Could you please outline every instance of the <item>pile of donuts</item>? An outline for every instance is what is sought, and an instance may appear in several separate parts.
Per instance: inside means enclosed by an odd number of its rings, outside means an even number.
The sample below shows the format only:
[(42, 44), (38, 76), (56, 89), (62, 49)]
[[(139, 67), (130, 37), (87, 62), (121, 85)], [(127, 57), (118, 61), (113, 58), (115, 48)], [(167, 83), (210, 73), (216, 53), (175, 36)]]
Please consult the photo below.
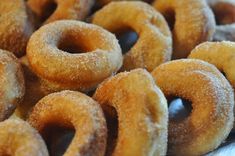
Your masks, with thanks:
[[(165, 0), (143, 1), (81, 0), (0, 0), (0, 156), (56, 156), (60, 155), (71, 156), (139, 156), (195, 156), (207, 154), (215, 150), (224, 143), (235, 126), (234, 122), (235, 54), (235, 0)], [(191, 107), (189, 114), (181, 120), (174, 118), (169, 112), (169, 108), (175, 98), (186, 99), (190, 104), (182, 103), (187, 107)], [(135, 32), (137, 38), (128, 50), (124, 50), (119, 36), (129, 31)], [(130, 41), (126, 38), (124, 44)]]

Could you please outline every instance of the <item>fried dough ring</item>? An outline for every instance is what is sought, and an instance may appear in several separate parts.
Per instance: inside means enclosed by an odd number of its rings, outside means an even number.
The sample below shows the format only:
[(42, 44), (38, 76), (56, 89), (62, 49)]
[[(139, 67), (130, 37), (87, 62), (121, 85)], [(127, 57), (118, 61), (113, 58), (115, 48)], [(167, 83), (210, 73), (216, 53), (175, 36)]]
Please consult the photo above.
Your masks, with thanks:
[(118, 136), (116, 142), (116, 146), (112, 154), (113, 156), (128, 155), (143, 156), (147, 156), (154, 155), (161, 156), (166, 154), (167, 144), (167, 132), (168, 112), (166, 99), (161, 91), (155, 84), (153, 79), (149, 73), (145, 70), (141, 69), (137, 69), (129, 72), (125, 72), (117, 74), (116, 76), (112, 77), (100, 84), (93, 97), (96, 100), (100, 103), (104, 111), (111, 116), (113, 116), (113, 112), (109, 109), (105, 109), (110, 107), (116, 109), (118, 118)]
[[(133, 29), (137, 33), (139, 37), (136, 43), (124, 56), (123, 70), (129, 70), (137, 68), (145, 68), (149, 71), (151, 71), (157, 66), (171, 59), (172, 47), (172, 43), (171, 34), (167, 24), (162, 15), (155, 10), (151, 6), (146, 3), (142, 2), (133, 2), (129, 1), (123, 2), (112, 2), (107, 5), (100, 10), (95, 13), (93, 17), (92, 23), (100, 26), (114, 33), (125, 32), (126, 29)], [(111, 14), (111, 12), (115, 12), (115, 14)]]
[(212, 12), (204, 0), (157, 0), (152, 4), (157, 10), (163, 14), (172, 28), (173, 38), (173, 58), (176, 59), (180, 58), (187, 57), (191, 50), (197, 45), (205, 41), (211, 40), (215, 29), (215, 22), (214, 17)]
[(78, 92), (72, 91), (61, 91), (63, 92), (53, 93), (47, 96), (42, 99), (37, 103), (29, 117), (29, 122), (33, 127), (37, 129), (44, 139), (46, 137), (44, 132), (45, 128), (51, 125), (58, 125), (70, 129), (74, 128), (76, 132), (74, 137), (72, 141), (66, 151), (64, 156), (78, 155), (103, 156), (105, 151), (107, 130), (106, 125), (102, 110), (99, 106), (99, 104), (89, 97), (84, 94)]
[[(94, 0), (28, 0), (28, 2), (27, 3), (31, 10), (37, 15), (41, 22), (45, 22), (43, 23), (45, 24), (58, 20), (68, 19), (79, 20), (83, 20), (87, 16), (90, 11), (91, 7), (93, 6)], [(53, 12), (51, 14), (51, 11), (55, 11)]]
[(30, 16), (28, 16), (27, 11), (27, 9), (24, 0), (1, 0), (0, 5), (0, 48), (3, 49), (13, 52), (16, 56), (21, 56), (25, 53), (26, 47), (27, 42), (29, 38), (33, 31), (33, 25), (31, 22)]
[(235, 41), (235, 0), (207, 0), (207, 1), (209, 5), (212, 9), (214, 13), (217, 20), (216, 32), (214, 33), (213, 40), (216, 41), (222, 41), (226, 40), (231, 41)]
[(4, 50), (0, 50), (0, 121), (1, 121), (9, 117), (14, 111), (16, 107), (22, 99), (24, 95), (25, 91), (24, 81), (23, 72), (20, 64), (17, 59), (13, 54), (9, 52)]
[[(100, 27), (94, 25), (72, 20), (64, 20), (51, 23), (42, 27), (31, 36), (27, 48), (27, 58), (32, 69), (40, 78), (44, 80), (44, 85), (48, 85), (51, 90), (55, 91), (67, 89), (74, 90), (89, 91), (106, 78), (110, 76), (117, 71), (118, 71), (122, 64), (122, 56), (120, 47), (115, 36)], [(69, 53), (68, 48), (76, 51), (82, 49), (83, 53)]]
[(1, 156), (5, 155), (16, 156), (47, 156), (49, 155), (45, 144), (41, 137), (36, 130), (31, 127), (27, 122), (17, 119), (9, 119), (0, 123), (0, 154)]
[(184, 156), (195, 155), (202, 155), (217, 148), (226, 138), (232, 129), (234, 118), (233, 116), (234, 100), (233, 90), (229, 83), (219, 71), (212, 65), (204, 61), (191, 59), (183, 59), (163, 64), (156, 68), (152, 73), (152, 74), (155, 79), (156, 83), (164, 93), (166, 97), (173, 96), (181, 97), (192, 102), (192, 111), (190, 116), (180, 121), (176, 121), (170, 120), (169, 125), (168, 155), (180, 155)]
[(234, 88), (235, 88), (235, 73), (234, 69), (235, 65), (235, 57), (234, 59), (235, 53), (235, 43), (233, 42), (228, 41), (225, 41), (221, 42), (206, 42), (199, 45), (194, 49), (192, 51), (190, 55), (189, 54), (189, 58), (193, 58), (203, 60), (212, 64), (216, 66), (221, 72), (225, 74), (226, 77)]
[(26, 120), (34, 105), (42, 98), (47, 95), (46, 89), (44, 89), (44, 87), (41, 82), (39, 77), (36, 76), (32, 71), (29, 66), (29, 64), (26, 56), (23, 57), (19, 59), (19, 60), (22, 66), (24, 72), (25, 82), (25, 95), (22, 101), (17, 107), (14, 113), (17, 116), (22, 119)]

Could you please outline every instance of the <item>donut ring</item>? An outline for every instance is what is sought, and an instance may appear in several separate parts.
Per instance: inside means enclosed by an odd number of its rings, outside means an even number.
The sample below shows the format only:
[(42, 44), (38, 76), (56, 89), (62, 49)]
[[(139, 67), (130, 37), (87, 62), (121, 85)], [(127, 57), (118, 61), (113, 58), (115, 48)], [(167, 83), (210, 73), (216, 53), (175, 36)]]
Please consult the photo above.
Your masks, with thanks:
[(233, 87), (234, 89), (235, 87), (235, 70), (234, 72), (235, 60), (234, 56), (235, 54), (235, 43), (233, 42), (228, 41), (225, 41), (221, 42), (206, 42), (199, 45), (194, 49), (192, 51), (190, 55), (189, 54), (189, 58), (193, 58), (203, 60), (212, 64), (216, 66), (221, 72), (225, 73), (225, 75)]
[[(85, 19), (85, 18), (88, 14), (89, 13), (92, 6), (93, 6), (94, 0), (28, 0), (28, 2), (27, 3), (30, 8), (36, 15), (40, 20), (42, 22), (45, 24), (58, 20), (66, 19), (81, 20)], [(53, 12), (51, 14), (51, 11), (55, 11)]]
[(203, 61), (190, 59), (183, 59), (163, 64), (156, 68), (152, 73), (156, 83), (164, 93), (166, 97), (171, 96), (178, 96), (191, 101), (193, 109), (189, 117), (181, 121), (176, 121), (170, 120), (169, 125), (168, 150), (168, 154), (171, 155), (175, 154), (184, 156), (193, 155), (202, 155), (217, 148), (226, 138), (232, 129), (234, 119), (233, 115), (234, 101), (233, 89), (224, 77), (214, 66)]
[(72, 141), (66, 151), (64, 155), (78, 155), (103, 156), (105, 151), (106, 143), (106, 137), (107, 133), (106, 124), (102, 111), (98, 103), (91, 98), (85, 95), (78, 92), (72, 91), (61, 91), (63, 92), (53, 93), (45, 97), (38, 102), (30, 115), (28, 120), (31, 125), (39, 131), (43, 138), (46, 137), (44, 132), (45, 128), (51, 125), (59, 125), (70, 129), (74, 128), (76, 131)]
[(25, 82), (25, 95), (22, 101), (17, 107), (14, 113), (17, 116), (24, 120), (28, 118), (28, 116), (32, 109), (35, 104), (42, 98), (47, 95), (46, 91), (44, 90), (44, 86), (42, 86), (42, 84), (40, 80), (32, 71), (29, 66), (29, 64), (26, 56), (23, 57), (19, 59), (19, 60), (22, 66), (24, 72)]
[(10, 116), (14, 111), (16, 107), (20, 102), (22, 99), (24, 95), (25, 90), (23, 72), (20, 64), (17, 59), (13, 54), (9, 52), (4, 50), (0, 50), (0, 100), (0, 121), (2, 121)]
[(0, 155), (22, 156), (47, 156), (49, 155), (45, 144), (41, 137), (36, 130), (31, 127), (27, 122), (17, 119), (9, 119), (0, 123)]
[[(87, 24), (82, 22), (69, 20), (62, 20), (43, 26), (31, 36), (27, 48), (27, 58), (32, 69), (38, 76), (44, 80), (44, 85), (48, 85), (51, 90), (62, 90), (67, 89), (87, 91), (93, 88), (102, 81), (117, 71), (122, 66), (122, 56), (120, 47), (115, 36), (100, 27), (91, 24)], [(67, 52), (67, 49), (77, 50), (81, 49), (87, 53), (77, 54)]]
[(191, 50), (197, 45), (205, 41), (211, 40), (213, 35), (215, 31), (215, 22), (214, 17), (212, 12), (204, 0), (157, 0), (152, 4), (157, 10), (163, 14), (168, 21), (169, 25), (172, 25), (173, 41), (173, 59), (184, 58), (182, 57), (187, 57)]
[(168, 114), (167, 103), (165, 98), (163, 94), (160, 90), (155, 84), (153, 79), (149, 73), (145, 70), (141, 69), (137, 69), (129, 72), (120, 73), (115, 76), (110, 78), (99, 85), (93, 97), (97, 101), (100, 103), (103, 109), (109, 116), (113, 116), (111, 109), (106, 109), (112, 107), (116, 109), (118, 117), (118, 137), (116, 141), (116, 146), (112, 154), (113, 156), (128, 155), (165, 155), (167, 147), (167, 130)]
[(217, 20), (216, 32), (214, 33), (213, 40), (216, 41), (222, 41), (226, 40), (231, 41), (235, 41), (235, 1), (233, 0), (207, 0), (207, 2), (212, 9), (214, 13)]
[(27, 42), (33, 31), (33, 25), (31, 21), (30, 16), (27, 15), (27, 8), (26, 8), (24, 0), (1, 0), (0, 5), (0, 39), (1, 37), (0, 44), (0, 48), (3, 49), (13, 52), (17, 57), (21, 56), (25, 53), (26, 47)]
[[(172, 43), (171, 34), (167, 24), (162, 15), (155, 10), (151, 6), (146, 3), (142, 2), (133, 2), (129, 1), (124, 2), (118, 1), (120, 2), (112, 2), (107, 5), (100, 10), (95, 13), (93, 17), (92, 23), (100, 26), (112, 32), (122, 32), (129, 28), (134, 30), (139, 36), (138, 40), (134, 46), (124, 55), (123, 70), (129, 70), (141, 67), (141, 68), (145, 68), (149, 71), (151, 71), (157, 66), (171, 59), (172, 47)], [(110, 12), (115, 12), (115, 14), (110, 14)]]

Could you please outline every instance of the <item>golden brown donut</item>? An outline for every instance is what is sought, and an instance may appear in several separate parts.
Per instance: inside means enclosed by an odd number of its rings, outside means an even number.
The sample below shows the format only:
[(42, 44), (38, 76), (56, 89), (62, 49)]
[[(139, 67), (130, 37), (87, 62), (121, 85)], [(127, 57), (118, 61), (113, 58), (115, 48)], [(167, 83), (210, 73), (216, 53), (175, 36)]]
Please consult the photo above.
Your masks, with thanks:
[(215, 15), (216, 21), (217, 22), (216, 31), (214, 34), (213, 39), (215, 41), (222, 41), (226, 40), (231, 41), (235, 41), (235, 0), (207, 0), (207, 2), (212, 9)]
[(28, 16), (28, 11), (25, 4), (24, 0), (1, 0), (0, 5), (0, 48), (3, 49), (13, 52), (16, 56), (21, 56), (25, 53), (26, 47), (27, 42), (29, 38), (33, 31), (33, 25), (31, 21), (29, 14)]
[(1, 121), (9, 117), (14, 111), (16, 107), (22, 99), (24, 95), (25, 90), (23, 72), (20, 64), (17, 59), (13, 54), (9, 52), (4, 50), (0, 50), (0, 121)]
[(122, 56), (120, 47), (115, 36), (100, 27), (94, 25), (72, 20), (62, 20), (43, 26), (31, 36), (27, 48), (27, 58), (32, 69), (38, 76), (44, 80), (44, 85), (47, 85), (52, 91), (68, 89), (86, 91), (90, 90), (106, 78), (118, 71), (122, 64)]
[(208, 4), (211, 8), (214, 14), (216, 19), (217, 25), (223, 25), (230, 24), (235, 22), (235, 0), (206, 0)]
[(211, 40), (215, 29), (215, 22), (213, 14), (208, 6), (204, 0), (157, 0), (152, 4), (156, 9), (164, 15), (172, 29), (173, 37), (173, 58), (176, 59), (180, 58), (187, 57), (191, 50), (197, 45), (205, 41)]
[(118, 118), (118, 132), (116, 140), (116, 145), (113, 150), (112, 156), (125, 156), (129, 155), (138, 156), (148, 156), (153, 155), (158, 156), (162, 156), (166, 154), (167, 146), (167, 134), (168, 112), (166, 99), (160, 89), (156, 86), (152, 77), (146, 70), (141, 69), (137, 69), (129, 72), (120, 73), (115, 76), (108, 79), (99, 85), (93, 97), (93, 98), (100, 103), (105, 113), (114, 118), (115, 116), (113, 112), (116, 110)]
[(47, 156), (49, 155), (45, 144), (41, 137), (36, 130), (31, 127), (27, 122), (17, 119), (9, 119), (2, 122), (0, 122), (0, 155), (3, 156)]
[(156, 83), (164, 93), (166, 97), (175, 96), (189, 100), (192, 104), (192, 110), (190, 115), (186, 118), (180, 121), (170, 120), (169, 124), (168, 151), (169, 155), (191, 156), (202, 155), (217, 148), (226, 138), (232, 129), (234, 119), (233, 115), (234, 101), (234, 97), (233, 90), (229, 83), (219, 71), (212, 65), (204, 61), (191, 59), (182, 59), (163, 64), (156, 68), (152, 73)]
[(192, 51), (188, 58), (191, 58), (200, 59), (210, 63), (214, 65), (223, 73), (224, 73), (227, 78), (233, 87), (234, 89), (235, 87), (235, 73), (234, 69), (235, 65), (235, 57), (234, 59), (235, 53), (235, 43), (233, 42), (228, 41), (224, 41), (222, 42), (206, 42), (199, 45), (194, 49)]
[(47, 95), (47, 93), (44, 88), (44, 87), (41, 82), (39, 77), (38, 77), (34, 74), (29, 66), (28, 61), (26, 56), (23, 57), (19, 59), (19, 60), (23, 68), (25, 80), (25, 95), (22, 101), (17, 107), (14, 113), (17, 116), (25, 120), (27, 118), (33, 107), (38, 101), (46, 95)]
[(93, 6), (94, 0), (28, 0), (27, 5), (28, 3), (29, 8), (34, 12), (41, 22), (42, 23), (43, 21), (45, 25), (46, 24), (57, 20), (68, 19), (78, 20), (82, 20), (87, 16), (90, 11), (91, 7)]
[(103, 114), (102, 110), (97, 102), (96, 102), (91, 98), (81, 93), (73, 91), (63, 91), (61, 92), (53, 93), (47, 96), (42, 99), (37, 103), (29, 117), (28, 121), (33, 127), (37, 129), (44, 139), (48, 137), (45, 135), (52, 135), (50, 134), (46, 134), (46, 128), (55, 125), (66, 128), (71, 129), (75, 129), (75, 135), (72, 141), (63, 156), (71, 156), (78, 155), (83, 156), (87, 155), (92, 156), (103, 156), (105, 151), (106, 143), (107, 132), (106, 123)]
[[(133, 29), (139, 36), (137, 41), (135, 45), (124, 55), (123, 70), (129, 70), (141, 67), (141, 68), (145, 68), (149, 71), (151, 71), (157, 66), (171, 59), (172, 47), (172, 43), (171, 34), (166, 22), (161, 14), (159, 14), (156, 10), (146, 3), (142, 2), (126, 2), (112, 2), (107, 5), (100, 10), (95, 13), (91, 22), (100, 26), (112, 32), (117, 34), (121, 32), (125, 32), (126, 29)], [(110, 12), (116, 12), (114, 14)]]

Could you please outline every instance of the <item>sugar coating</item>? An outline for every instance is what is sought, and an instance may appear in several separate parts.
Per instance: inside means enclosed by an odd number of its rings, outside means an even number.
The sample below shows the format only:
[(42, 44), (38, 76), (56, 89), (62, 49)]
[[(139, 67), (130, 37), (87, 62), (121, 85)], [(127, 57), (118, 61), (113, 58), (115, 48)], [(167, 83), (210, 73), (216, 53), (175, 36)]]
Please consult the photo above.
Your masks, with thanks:
[[(167, 147), (167, 134), (168, 116), (168, 112), (166, 100), (163, 94), (160, 89), (156, 86), (152, 77), (146, 70), (142, 69), (136, 69), (129, 72), (123, 72), (111, 77), (99, 85), (93, 97), (96, 100), (100, 103), (103, 108), (106, 106), (110, 106), (116, 109), (117, 114), (118, 118), (118, 134), (115, 148), (112, 155), (145, 155), (149, 156), (156, 155), (165, 155)], [(104, 112), (112, 114), (109, 110), (105, 109), (104, 108)]]
[(22, 99), (24, 95), (25, 91), (24, 81), (23, 72), (20, 64), (15, 56), (11, 53), (7, 51), (3, 50), (0, 49), (0, 99), (0, 121), (1, 121), (9, 117), (14, 111), (14, 110), (19, 103)]
[(192, 102), (192, 106), (193, 108), (190, 116), (183, 120), (178, 122), (172, 121), (169, 122), (169, 143), (168, 154), (170, 155), (176, 153), (180, 155), (203, 155), (217, 148), (227, 137), (233, 127), (234, 115), (233, 111), (234, 107), (234, 95), (232, 87), (229, 83), (216, 67), (204, 61), (193, 59), (183, 59), (174, 61), (160, 65), (152, 73), (156, 83), (164, 93), (166, 97), (173, 96), (181, 97)]
[(175, 21), (169, 21), (174, 23), (172, 32), (173, 38), (173, 58), (180, 58), (187, 57), (191, 50), (197, 45), (205, 41), (212, 40), (212, 37), (215, 31), (215, 23), (214, 16), (212, 12), (204, 0), (157, 0), (153, 2), (153, 6), (166, 17), (172, 16), (170, 17), (175, 16)]
[(119, 1), (117, 2), (111, 2), (95, 13), (92, 19), (92, 23), (100, 26), (104, 28), (113, 33), (116, 33), (124, 31), (129, 28), (135, 31), (138, 35), (138, 39), (134, 46), (124, 55), (124, 60), (122, 70), (129, 70), (137, 68), (144, 68), (151, 71), (157, 66), (171, 59), (172, 49), (172, 42), (171, 33), (167, 24), (163, 16), (151, 6), (143, 2), (132, 1), (128, 1), (124, 2)]
[(65, 90), (60, 92), (50, 94), (46, 96), (37, 103), (29, 117), (28, 122), (35, 128), (43, 135), (44, 129), (51, 124), (60, 126), (71, 129), (75, 129), (75, 135), (72, 141), (63, 156), (80, 155), (103, 156), (105, 151), (107, 135), (107, 131), (106, 124), (102, 110), (97, 102), (91, 98), (79, 92)]
[(0, 20), (0, 39), (1, 37), (0, 44), (0, 48), (3, 49), (13, 52), (16, 56), (22, 56), (25, 52), (27, 43), (29, 38), (32, 33), (34, 28), (29, 15), (28, 15), (26, 6), (24, 0), (1, 0), (0, 5), (0, 15), (1, 13)]
[(7, 155), (28, 156), (46, 156), (50, 155), (48, 153), (47, 148), (43, 140), (37, 131), (33, 128), (26, 122), (22, 120), (16, 119), (9, 119), (0, 123), (0, 155)]
[(84, 20), (87, 16), (89, 14), (90, 10), (94, 3), (94, 0), (56, 0), (54, 3), (57, 5), (55, 10), (45, 21), (42, 21), (43, 16), (45, 16), (45, 9), (46, 5), (50, 4), (51, 2), (50, 0), (28, 0), (27, 3), (29, 7), (37, 16), (41, 22), (43, 22), (43, 24), (47, 24), (53, 22), (57, 20), (69, 19), (78, 20)]
[[(51, 23), (42, 27), (31, 36), (27, 48), (27, 56), (29, 63), (33, 70), (39, 77), (43, 79), (45, 83), (50, 85), (55, 91), (67, 89), (78, 90), (90, 90), (106, 78), (118, 71), (122, 64), (122, 60), (121, 49), (115, 36), (98, 26), (77, 21), (69, 20), (63, 20)], [(73, 54), (59, 49), (58, 47), (60, 43), (72, 42), (72, 41), (85, 47), (89, 52), (83, 53)]]

